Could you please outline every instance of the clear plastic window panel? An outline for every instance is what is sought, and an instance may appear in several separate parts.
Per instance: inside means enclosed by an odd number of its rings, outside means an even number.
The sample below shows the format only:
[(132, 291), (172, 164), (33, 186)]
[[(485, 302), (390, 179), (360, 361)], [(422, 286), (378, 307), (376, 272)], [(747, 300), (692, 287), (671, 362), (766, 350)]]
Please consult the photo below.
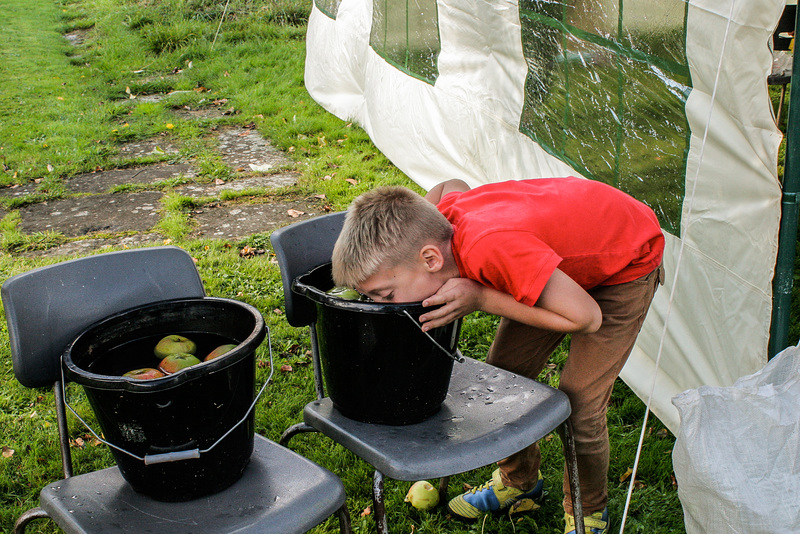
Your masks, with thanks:
[(391, 64), (410, 75), (427, 82), (433, 84), (438, 76), (438, 57), (440, 50), (440, 41), (436, 0), (375, 0), (373, 6), (373, 15), (370, 39), (370, 46), (382, 57)]
[(338, 12), (338, 8), (341, 0), (314, 0), (314, 5), (323, 13), (332, 19), (336, 19)]
[(528, 68), (520, 130), (548, 151), (586, 176), (615, 186), (646, 203), (655, 210), (665, 230), (677, 235), (684, 192), (684, 180), (689, 133), (684, 107), (691, 85), (685, 54), (686, 4), (681, 0), (666, 0), (657, 4), (644, 0), (520, 0), (523, 46)]

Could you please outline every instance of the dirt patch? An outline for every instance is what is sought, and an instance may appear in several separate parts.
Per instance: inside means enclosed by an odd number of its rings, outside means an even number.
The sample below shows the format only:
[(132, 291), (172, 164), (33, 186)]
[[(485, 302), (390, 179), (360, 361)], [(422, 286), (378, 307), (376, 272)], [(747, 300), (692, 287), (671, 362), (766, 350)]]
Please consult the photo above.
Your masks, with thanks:
[(44, 202), (24, 207), (19, 210), (21, 218), (19, 229), (28, 234), (38, 232), (57, 231), (68, 237), (77, 237), (100, 232), (115, 233), (131, 231), (144, 232), (151, 230), (159, 220), (159, 201), (163, 194), (159, 192), (142, 192), (140, 193), (95, 195)]

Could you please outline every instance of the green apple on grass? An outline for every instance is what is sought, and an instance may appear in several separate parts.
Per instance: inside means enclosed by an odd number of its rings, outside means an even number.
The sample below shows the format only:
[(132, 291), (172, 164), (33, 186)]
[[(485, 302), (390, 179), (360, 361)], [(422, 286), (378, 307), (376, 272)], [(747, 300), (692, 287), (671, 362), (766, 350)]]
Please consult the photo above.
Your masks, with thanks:
[(167, 355), (160, 363), (158, 368), (166, 374), (173, 374), (181, 370), (194, 365), (201, 364), (200, 360), (192, 354), (184, 353), (178, 353), (174, 354)]
[(180, 335), (174, 334), (166, 336), (159, 341), (154, 349), (155, 356), (162, 359), (172, 354), (182, 353), (189, 354), (194, 354), (196, 350), (196, 344), (189, 339)]
[(433, 485), (426, 481), (418, 481), (411, 486), (404, 501), (409, 503), (414, 507), (420, 510), (428, 510), (436, 506), (439, 501), (439, 495), (438, 491)]

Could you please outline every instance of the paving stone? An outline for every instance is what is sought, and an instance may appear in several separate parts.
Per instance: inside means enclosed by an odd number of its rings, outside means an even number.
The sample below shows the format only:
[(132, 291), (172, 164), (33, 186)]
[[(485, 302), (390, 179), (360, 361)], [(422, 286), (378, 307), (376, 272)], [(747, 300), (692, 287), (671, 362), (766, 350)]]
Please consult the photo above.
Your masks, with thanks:
[(146, 140), (127, 143), (121, 146), (117, 159), (132, 159), (155, 155), (176, 154), (179, 152), (178, 148), (165, 139)]
[(16, 185), (5, 187), (0, 189), (0, 197), (13, 198), (22, 197), (35, 192), (39, 184), (31, 183), (23, 185)]
[(129, 231), (143, 232), (151, 230), (159, 220), (159, 201), (163, 194), (159, 192), (138, 192), (140, 193), (95, 195), (44, 202), (27, 206), (20, 209), (21, 222), (19, 228), (24, 232), (29, 234), (37, 232), (57, 231), (69, 237), (77, 237), (98, 232), (106, 232), (113, 233)]
[[(265, 233), (290, 223), (324, 214), (310, 202), (297, 202), (280, 202), (269, 204), (248, 204), (208, 205), (192, 213), (192, 217), (197, 225), (197, 230), (193, 232), (192, 237), (236, 240), (241, 239), (255, 233)], [(289, 216), (289, 209), (304, 213), (296, 217)]]
[(195, 183), (182, 186), (175, 188), (176, 192), (182, 195), (194, 198), (207, 197), (217, 197), (224, 191), (241, 191), (249, 189), (285, 187), (295, 185), (300, 174), (292, 172), (278, 174), (233, 180), (220, 185)]
[(94, 238), (82, 239), (63, 244), (43, 251), (36, 251), (26, 252), (20, 255), (27, 257), (52, 257), (75, 256), (82, 256), (94, 251), (115, 248), (134, 248), (147, 245), (163, 244), (165, 240), (164, 236), (156, 233), (142, 233), (131, 236), (104, 239), (102, 238)]
[(263, 137), (255, 130), (244, 128), (226, 128), (221, 130), (218, 137), (220, 145), (219, 149), (222, 154), (223, 161), (237, 172), (267, 172), (277, 167), (293, 163), (284, 153), (272, 146), (268, 140)]
[(128, 184), (153, 183), (180, 176), (191, 178), (196, 176), (196, 172), (190, 164), (155, 164), (142, 167), (134, 167), (118, 169), (113, 169), (82, 174), (71, 177), (66, 182), (68, 190), (77, 193), (104, 193), (115, 187)]

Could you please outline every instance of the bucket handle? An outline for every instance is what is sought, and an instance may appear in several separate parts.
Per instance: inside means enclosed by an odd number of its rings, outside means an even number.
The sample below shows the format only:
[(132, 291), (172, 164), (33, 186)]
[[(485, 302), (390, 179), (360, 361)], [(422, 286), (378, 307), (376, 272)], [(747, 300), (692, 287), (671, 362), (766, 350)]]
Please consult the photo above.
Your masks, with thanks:
[(416, 319), (406, 310), (402, 310), (404, 315), (405, 315), (419, 328), (421, 332), (427, 336), (434, 345), (440, 349), (443, 353), (456, 362), (460, 363), (465, 361), (463, 356), (457, 348), (454, 355), (452, 354), (440, 344), (426, 331), (422, 329), (422, 327)]
[(91, 427), (73, 408), (66, 399), (63, 363), (61, 367), (61, 392), (66, 406), (98, 441), (114, 449), (143, 462), (148, 465), (200, 458), (201, 454), (208, 453), (237, 428), (246, 421), (272, 378), (274, 373), (273, 354), (271, 344), (270, 328), (266, 328), (270, 360), (270, 373), (243, 417), (209, 447), (202, 450), (198, 448), (159, 454), (147, 454), (143, 457), (135, 454), (100, 437)]

